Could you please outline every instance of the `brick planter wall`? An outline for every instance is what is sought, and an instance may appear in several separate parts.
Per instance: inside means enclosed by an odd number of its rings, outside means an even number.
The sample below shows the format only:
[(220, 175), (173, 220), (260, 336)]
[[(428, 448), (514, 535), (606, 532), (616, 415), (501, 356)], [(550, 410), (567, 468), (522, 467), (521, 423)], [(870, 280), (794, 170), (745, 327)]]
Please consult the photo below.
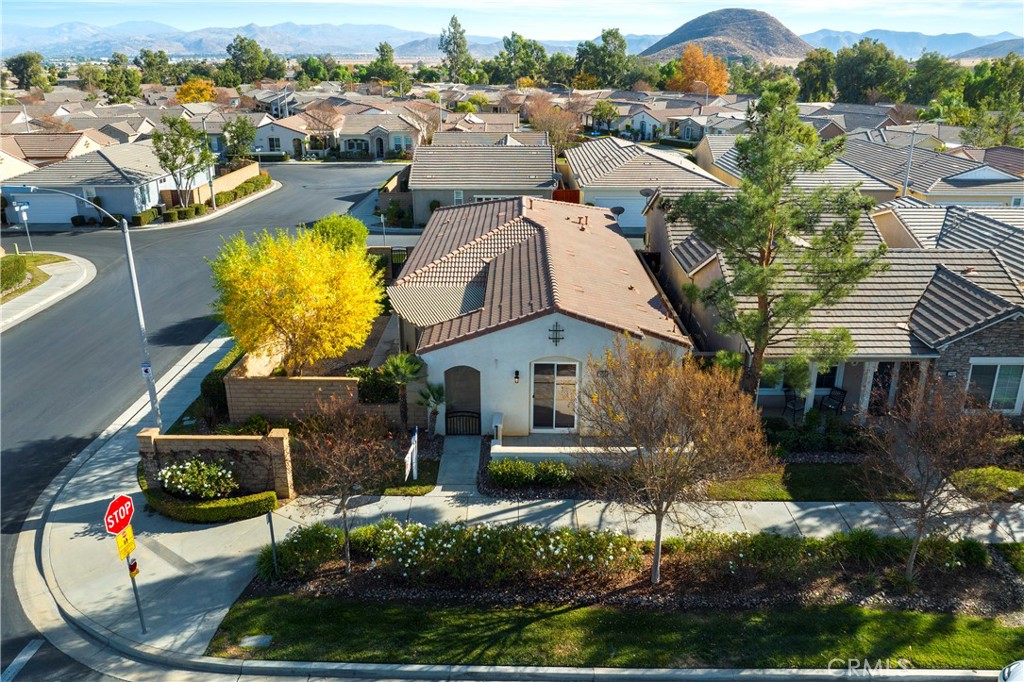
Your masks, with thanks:
[(288, 429), (272, 429), (267, 437), (253, 436), (182, 436), (160, 435), (157, 428), (146, 428), (138, 433), (139, 452), (144, 474), (150, 485), (157, 486), (156, 475), (163, 467), (191, 459), (197, 456), (206, 461), (224, 460), (228, 462), (242, 493), (249, 494), (273, 490), (280, 498), (289, 498), (294, 496)]
[[(229, 419), (233, 422), (241, 422), (254, 415), (261, 415), (269, 419), (295, 419), (304, 417), (314, 412), (320, 402), (337, 398), (355, 414), (380, 414), (391, 427), (400, 426), (400, 406), (396, 404), (371, 404), (359, 402), (358, 379), (353, 377), (272, 377), (267, 375), (279, 364), (280, 359), (246, 355), (224, 379), (229, 411)], [(409, 426), (425, 427), (427, 419), (426, 408), (416, 404), (419, 390), (426, 385), (421, 380), (408, 386), (409, 404)]]

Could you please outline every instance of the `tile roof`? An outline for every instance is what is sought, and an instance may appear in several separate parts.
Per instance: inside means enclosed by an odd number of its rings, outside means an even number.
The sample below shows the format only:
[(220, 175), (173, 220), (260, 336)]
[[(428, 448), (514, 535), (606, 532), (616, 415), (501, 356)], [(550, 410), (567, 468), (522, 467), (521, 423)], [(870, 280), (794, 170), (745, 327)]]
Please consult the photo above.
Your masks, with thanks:
[[(524, 197), (442, 208), (434, 212), (403, 271), (404, 275), (387, 290), (395, 310), (409, 321), (445, 319), (425, 325), (417, 351), (425, 352), (551, 313), (559, 313), (608, 328), (681, 344), (688, 344), (628, 241), (620, 233), (614, 215), (605, 209)], [(467, 312), (458, 312), (480, 300), (478, 307)], [(425, 290), (406, 295), (408, 289)]]
[[(872, 191), (881, 192), (891, 190), (892, 186), (876, 175), (863, 170), (848, 162), (843, 158), (837, 158), (823, 170), (818, 172), (797, 172), (794, 187), (807, 190), (814, 189), (823, 185), (844, 186), (859, 182), (861, 191)], [(702, 145), (705, 140), (712, 155), (714, 165), (722, 170), (739, 179), (742, 175), (739, 165), (739, 155), (735, 145), (738, 135), (706, 135), (702, 140)]]
[(939, 348), (952, 342), (961, 337), (1008, 316), (1024, 314), (1024, 308), (988, 291), (944, 266), (939, 264), (911, 314), (909, 324), (910, 331), (932, 348)]
[(498, 132), (484, 132), (440, 131), (433, 134), (431, 146), (485, 146), (506, 145), (545, 146), (550, 144), (548, 133), (544, 131)]
[(721, 188), (725, 185), (681, 155), (653, 150), (645, 146), (616, 138), (608, 137), (587, 142), (565, 151), (566, 159), (580, 186), (584, 188), (601, 187), (641, 187), (654, 189), (659, 186), (690, 187), (705, 189)]
[(21, 152), (20, 158), (64, 158), (86, 137), (90, 142), (87, 147), (106, 146), (116, 144), (115, 140), (96, 130), (86, 130), (66, 133), (18, 133), (6, 134), (2, 137), (13, 140)]
[(389, 132), (419, 132), (420, 128), (407, 115), (385, 114), (359, 114), (361, 115), (344, 116), (340, 126), (340, 135), (361, 135), (366, 134), (378, 127)]
[(168, 174), (161, 168), (151, 143), (146, 142), (116, 145), (70, 158), (47, 166), (18, 177), (18, 184), (45, 186), (118, 185), (137, 185)]
[[(1024, 194), (1024, 179), (1018, 178), (971, 160), (923, 149), (914, 149), (910, 177), (910, 188), (919, 193), (962, 194), (967, 195), (994, 192), (1001, 194)], [(895, 148), (855, 139), (848, 139), (841, 159), (868, 173), (885, 180), (895, 187), (902, 187), (905, 175), (910, 147)]]
[(420, 146), (415, 149), (408, 186), (412, 189), (478, 188), (512, 190), (547, 189), (556, 186), (554, 149), (549, 146), (450, 146), (443, 147)]

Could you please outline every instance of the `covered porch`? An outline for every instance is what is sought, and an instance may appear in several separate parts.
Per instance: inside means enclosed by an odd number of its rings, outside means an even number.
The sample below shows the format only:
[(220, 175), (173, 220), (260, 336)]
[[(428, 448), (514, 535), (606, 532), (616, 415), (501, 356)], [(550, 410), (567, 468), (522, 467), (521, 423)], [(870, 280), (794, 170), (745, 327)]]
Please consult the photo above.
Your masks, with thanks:
[(833, 413), (857, 424), (864, 424), (869, 416), (883, 416), (900, 400), (924, 389), (927, 374), (934, 358), (904, 358), (852, 359), (821, 373), (816, 363), (809, 364), (810, 384), (814, 389), (801, 396), (781, 385), (760, 388), (757, 402), (765, 416), (782, 416), (796, 421), (813, 409), (826, 413)]

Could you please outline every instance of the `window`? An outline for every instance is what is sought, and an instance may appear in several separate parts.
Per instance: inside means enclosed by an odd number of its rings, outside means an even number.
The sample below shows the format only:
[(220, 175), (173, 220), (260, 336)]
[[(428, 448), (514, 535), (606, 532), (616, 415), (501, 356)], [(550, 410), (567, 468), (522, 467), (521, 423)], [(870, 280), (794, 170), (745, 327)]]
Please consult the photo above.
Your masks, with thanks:
[(268, 147), (270, 152), (281, 152), (281, 141), (279, 137), (268, 137)]
[(533, 401), (532, 430), (572, 430), (576, 428), (577, 379), (578, 369), (576, 363), (538, 363), (533, 366)]
[(686, 140), (690, 140), (692, 136), (692, 127), (688, 126), (684, 128), (684, 135), (683, 139)]
[(1024, 378), (1024, 359), (1008, 361), (1004, 363), (972, 364), (968, 384), (969, 393), (980, 405), (987, 406), (994, 410), (1016, 413), (1020, 411), (1022, 399), (1022, 378)]
[(406, 149), (410, 149), (411, 148), (413, 144), (412, 139), (410, 136), (405, 136), (404, 139), (404, 144)]
[(399, 137), (394, 138), (393, 145), (396, 152), (402, 151), (402, 136), (397, 136)]
[(1011, 206), (1015, 207), (1019, 207), (1024, 205), (1024, 198), (1020, 197), (1014, 197), (1011, 201)]
[[(833, 387), (842, 387), (843, 378), (845, 365), (837, 365), (826, 370), (820, 368), (816, 378), (814, 395), (827, 395)], [(784, 388), (789, 388), (785, 384), (782, 378), (775, 385), (767, 385), (763, 382), (759, 382), (758, 394), (762, 395), (782, 395)]]
[(454, 190), (454, 199), (453, 203), (456, 205), (462, 205), (464, 200), (463, 194), (463, 190)]
[(501, 199), (505, 199), (514, 198), (519, 195), (473, 195), (474, 202), (482, 202)]

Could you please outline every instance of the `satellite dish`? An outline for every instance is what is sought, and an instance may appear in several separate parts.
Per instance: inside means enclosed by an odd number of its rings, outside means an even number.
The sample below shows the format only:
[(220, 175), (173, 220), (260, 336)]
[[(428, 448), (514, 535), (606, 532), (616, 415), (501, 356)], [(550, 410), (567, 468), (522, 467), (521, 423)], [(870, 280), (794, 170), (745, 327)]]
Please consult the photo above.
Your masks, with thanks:
[(645, 197), (649, 197), (654, 196), (655, 192), (654, 190), (649, 188), (645, 188), (640, 190), (640, 194)]
[(618, 216), (622, 215), (625, 211), (624, 207), (618, 206), (610, 208), (610, 211), (613, 215)]

